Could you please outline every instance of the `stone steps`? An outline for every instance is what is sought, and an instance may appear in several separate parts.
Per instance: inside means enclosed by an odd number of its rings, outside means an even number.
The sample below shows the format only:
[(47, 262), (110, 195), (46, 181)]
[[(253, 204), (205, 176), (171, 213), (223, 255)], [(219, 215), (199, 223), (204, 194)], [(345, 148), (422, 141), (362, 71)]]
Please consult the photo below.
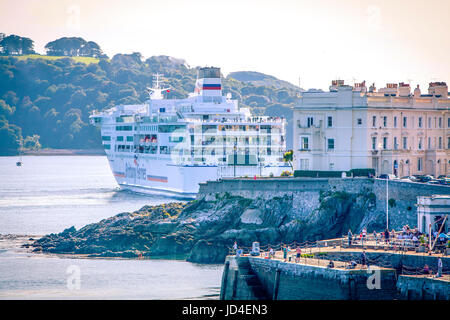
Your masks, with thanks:
[(239, 279), (245, 281), (249, 289), (257, 300), (268, 300), (269, 297), (266, 291), (262, 285), (258, 277), (254, 272), (247, 258), (237, 258), (237, 264), (239, 268)]

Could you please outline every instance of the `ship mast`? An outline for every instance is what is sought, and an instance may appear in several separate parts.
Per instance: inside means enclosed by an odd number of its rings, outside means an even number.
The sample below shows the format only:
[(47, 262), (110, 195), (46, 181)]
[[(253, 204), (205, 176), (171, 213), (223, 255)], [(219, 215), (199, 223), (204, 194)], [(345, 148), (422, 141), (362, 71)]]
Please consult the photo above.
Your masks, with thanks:
[(157, 73), (153, 75), (154, 81), (154, 86), (151, 88), (147, 88), (149, 95), (150, 99), (153, 100), (160, 100), (164, 98), (163, 94), (162, 93), (163, 91), (167, 91), (170, 89), (169, 87), (165, 88), (161, 88), (160, 85), (161, 80), (159, 79), (164, 75)]

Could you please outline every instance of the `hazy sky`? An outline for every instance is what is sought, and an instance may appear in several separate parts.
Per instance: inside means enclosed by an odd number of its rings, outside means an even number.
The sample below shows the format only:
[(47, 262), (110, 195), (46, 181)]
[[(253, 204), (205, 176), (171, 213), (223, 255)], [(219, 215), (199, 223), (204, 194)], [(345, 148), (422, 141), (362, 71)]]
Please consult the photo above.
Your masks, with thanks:
[(248, 70), (263, 72), (297, 84), (300, 76), (301, 86), (305, 88), (327, 88), (333, 78), (345, 79), (347, 83), (365, 80), (380, 87), (387, 82), (411, 81), (412, 86), (418, 83), (423, 87), (430, 81), (450, 81), (450, 0), (315, 0), (311, 1), (293, 0), (55, 0), (0, 0), (0, 32), (30, 37), (34, 40), (36, 52), (44, 53), (44, 46), (48, 42), (64, 36), (78, 36), (97, 42), (110, 57), (117, 53), (141, 52), (145, 58), (154, 55), (167, 55), (185, 59), (190, 66), (219, 66), (225, 74), (233, 71)]

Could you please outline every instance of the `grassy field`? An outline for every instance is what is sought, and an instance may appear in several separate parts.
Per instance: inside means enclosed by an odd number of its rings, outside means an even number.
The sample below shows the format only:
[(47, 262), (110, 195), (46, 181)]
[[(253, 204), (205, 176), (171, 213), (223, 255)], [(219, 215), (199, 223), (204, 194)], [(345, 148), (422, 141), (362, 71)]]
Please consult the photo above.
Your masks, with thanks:
[(31, 59), (37, 59), (42, 58), (40, 59), (55, 60), (65, 58), (70, 58), (76, 61), (77, 62), (86, 63), (84, 64), (98, 63), (100, 59), (91, 57), (77, 57), (57, 56), (50, 56), (34, 54), (28, 54), (30, 55), (13, 56), (16, 58), (20, 60)]

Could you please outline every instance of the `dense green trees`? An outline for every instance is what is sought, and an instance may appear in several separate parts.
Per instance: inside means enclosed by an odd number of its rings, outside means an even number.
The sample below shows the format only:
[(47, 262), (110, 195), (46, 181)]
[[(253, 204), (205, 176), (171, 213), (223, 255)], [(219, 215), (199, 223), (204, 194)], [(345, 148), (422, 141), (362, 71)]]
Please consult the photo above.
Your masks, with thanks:
[(29, 38), (17, 36), (18, 35), (12, 35), (6, 36), (3, 32), (0, 36), (0, 52), (7, 55), (14, 55), (29, 54), (34, 53), (34, 41)]
[(47, 51), (47, 55), (56, 56), (86, 56), (98, 58), (108, 58), (102, 51), (99, 45), (92, 41), (88, 42), (82, 38), (78, 37), (64, 37), (59, 39), (52, 41), (46, 44), (45, 48)]
[(6, 120), (0, 118), (0, 155), (11, 155), (16, 154), (20, 146), (21, 130), (18, 126), (11, 124)]
[[(183, 60), (165, 56), (154, 56), (144, 60), (141, 54), (136, 52), (131, 54), (117, 54), (111, 60), (101, 59), (98, 63), (84, 64), (69, 58), (53, 60), (45, 57), (34, 59), (19, 59), (13, 56), (0, 56), (0, 155), (16, 153), (22, 140), (24, 147), (35, 149), (40, 147), (47, 148), (101, 148), (100, 134), (97, 128), (89, 124), (89, 113), (95, 109), (99, 110), (119, 104), (134, 104), (145, 102), (148, 98), (147, 89), (152, 83), (152, 75), (157, 72), (164, 74), (165, 81), (164, 85), (172, 89), (164, 95), (169, 99), (188, 97), (188, 93), (193, 91), (198, 68), (190, 68)], [(292, 112), (290, 108), (297, 94), (296, 88), (279, 85), (276, 78), (270, 77), (271, 85), (252, 84), (251, 77), (241, 82), (229, 76), (223, 79), (224, 94), (230, 92), (234, 98), (239, 100), (241, 107), (251, 107), (255, 113), (291, 118)], [(73, 42), (72, 49), (52, 46), (53, 53), (84, 55), (83, 51), (78, 46), (78, 40)], [(288, 128), (288, 148), (290, 134)]]

